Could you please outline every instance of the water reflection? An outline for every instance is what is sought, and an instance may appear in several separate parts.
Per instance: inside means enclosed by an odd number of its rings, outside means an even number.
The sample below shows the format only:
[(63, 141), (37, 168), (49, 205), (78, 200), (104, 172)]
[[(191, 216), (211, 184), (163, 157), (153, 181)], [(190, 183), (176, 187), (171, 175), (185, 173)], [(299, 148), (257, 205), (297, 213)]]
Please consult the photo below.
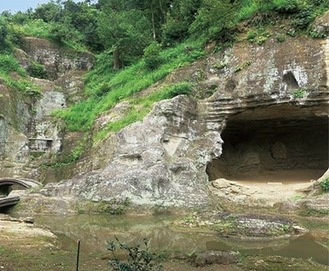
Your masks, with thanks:
[(308, 234), (297, 238), (289, 239), (288, 238), (277, 240), (254, 241), (229, 238), (221, 238), (217, 234), (209, 232), (181, 231), (172, 230), (171, 223), (179, 218), (172, 216), (117, 216), (95, 215), (80, 215), (66, 217), (50, 216), (42, 216), (36, 217), (36, 224), (48, 227), (59, 236), (60, 240), (68, 246), (70, 242), (81, 241), (85, 250), (105, 252), (106, 250), (108, 241), (114, 240), (114, 235), (118, 237), (120, 241), (132, 244), (141, 243), (144, 237), (148, 239), (152, 250), (182, 253), (186, 255), (191, 254), (196, 251), (213, 250), (237, 250), (246, 255), (277, 255), (281, 256), (307, 259), (311, 258), (319, 263), (328, 265), (328, 247), (319, 244), (312, 235)]
[(311, 258), (315, 261), (329, 266), (329, 254), (328, 250), (316, 242), (315, 238), (312, 235), (308, 234), (291, 241), (287, 246), (276, 252), (277, 255), (288, 257), (298, 258), (302, 258), (306, 259)]

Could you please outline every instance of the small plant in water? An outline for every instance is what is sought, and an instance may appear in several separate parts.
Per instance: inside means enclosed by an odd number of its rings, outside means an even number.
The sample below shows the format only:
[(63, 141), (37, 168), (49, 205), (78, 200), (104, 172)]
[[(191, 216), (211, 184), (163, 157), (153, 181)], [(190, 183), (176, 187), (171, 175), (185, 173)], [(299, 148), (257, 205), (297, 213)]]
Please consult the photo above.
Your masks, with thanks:
[[(111, 251), (113, 259), (109, 261), (109, 265), (112, 271), (163, 271), (162, 265), (156, 262), (159, 258), (158, 255), (149, 251), (148, 240), (146, 239), (143, 240), (143, 246), (139, 245), (133, 246), (120, 242), (116, 236), (115, 241), (111, 241), (108, 245), (108, 250)], [(117, 250), (121, 250), (127, 253), (127, 261), (120, 260), (116, 254)]]

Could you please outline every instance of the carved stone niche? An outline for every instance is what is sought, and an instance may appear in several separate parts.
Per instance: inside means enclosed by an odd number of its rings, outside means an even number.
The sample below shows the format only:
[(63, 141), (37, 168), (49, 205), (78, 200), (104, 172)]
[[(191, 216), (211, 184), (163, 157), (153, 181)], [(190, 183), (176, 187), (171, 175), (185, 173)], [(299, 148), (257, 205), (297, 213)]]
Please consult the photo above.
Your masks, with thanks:
[(50, 152), (52, 148), (53, 141), (52, 139), (42, 138), (29, 138), (29, 148), (30, 152)]

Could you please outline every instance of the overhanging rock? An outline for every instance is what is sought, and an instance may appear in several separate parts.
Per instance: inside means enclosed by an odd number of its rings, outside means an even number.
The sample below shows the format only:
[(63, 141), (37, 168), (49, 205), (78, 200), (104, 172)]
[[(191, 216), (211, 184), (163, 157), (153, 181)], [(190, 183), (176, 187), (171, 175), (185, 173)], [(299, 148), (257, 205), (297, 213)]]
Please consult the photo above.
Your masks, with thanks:
[[(222, 53), (212, 55), (195, 63), (190, 70), (186, 69), (184, 76), (193, 81), (196, 66), (206, 77), (197, 82), (197, 88), (207, 90), (207, 85), (211, 81), (211, 88), (216, 92), (210, 97), (200, 101), (182, 95), (156, 104), (152, 112), (141, 122), (137, 122), (110, 136), (91, 151), (90, 158), (91, 168), (70, 180), (48, 186), (42, 191), (48, 195), (65, 195), (83, 199), (97, 201), (128, 197), (133, 203), (150, 205), (159, 204), (186, 207), (205, 205), (210, 201), (208, 186), (208, 175), (225, 174), (232, 175), (242, 163), (250, 174), (270, 170), (300, 168), (306, 165), (310, 169), (325, 170), (327, 152), (320, 150), (326, 148), (328, 109), (328, 86), (327, 81), (329, 70), (324, 59), (327, 51), (324, 41), (302, 38), (289, 39), (284, 43), (277, 43), (274, 39), (268, 41), (262, 46), (245, 43), (240, 43)], [(216, 63), (224, 59), (227, 65), (222, 69), (216, 68)], [(225, 153), (230, 145), (238, 151)], [(211, 167), (215, 160), (221, 161), (219, 165)], [(257, 146), (263, 144), (265, 149)], [(311, 147), (307, 147), (310, 143), (314, 143)], [(240, 170), (241, 175), (246, 171)], [(224, 149), (222, 156), (222, 144)]]

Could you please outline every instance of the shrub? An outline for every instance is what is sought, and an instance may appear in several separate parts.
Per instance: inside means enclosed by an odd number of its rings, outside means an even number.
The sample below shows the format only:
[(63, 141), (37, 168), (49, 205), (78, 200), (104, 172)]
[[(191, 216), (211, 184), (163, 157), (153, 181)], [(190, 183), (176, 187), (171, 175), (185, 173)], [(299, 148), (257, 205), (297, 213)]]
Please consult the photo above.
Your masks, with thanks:
[(131, 202), (128, 197), (123, 200), (124, 199), (112, 199), (109, 201), (108, 202), (104, 201), (100, 202), (99, 207), (99, 211), (100, 213), (104, 213), (112, 215), (120, 215), (126, 213), (127, 209), (131, 204)]
[(297, 99), (299, 98), (303, 98), (305, 96), (306, 92), (306, 90), (304, 89), (297, 89), (293, 91), (293, 97)]
[(323, 182), (322, 180), (320, 184), (323, 191), (325, 192), (329, 192), (329, 178), (324, 179)]
[(276, 36), (276, 37), (277, 42), (281, 42), (280, 43), (285, 41), (286, 38), (284, 34), (280, 34)]
[(231, 3), (231, 1), (225, 0), (220, 1), (214, 0), (204, 0), (196, 15), (195, 14), (195, 19), (189, 28), (189, 32), (192, 36), (197, 37), (203, 36), (207, 41), (216, 38), (219, 33), (224, 29), (229, 29), (232, 24), (234, 20), (235, 15), (234, 11), (234, 7)]
[(46, 70), (44, 66), (41, 64), (36, 62), (32, 62), (30, 66), (27, 69), (28, 74), (32, 77), (34, 77), (44, 79), (48, 79), (48, 75)]
[(31, 36), (43, 38), (48, 38), (50, 35), (50, 31), (52, 27), (51, 23), (47, 23), (40, 19), (35, 19), (37, 20), (30, 20), (21, 25), (15, 23), (12, 27), (15, 32), (21, 33), (21, 35), (27, 36)]
[(160, 66), (161, 62), (160, 54), (161, 50), (161, 46), (160, 44), (156, 42), (152, 42), (151, 44), (144, 49), (144, 59), (146, 67), (151, 70), (154, 70)]
[(6, 23), (2, 21), (0, 21), (0, 47), (1, 51), (5, 46), (6, 48), (6, 39), (8, 32)]
[(13, 55), (9, 54), (0, 54), (0, 72), (8, 73), (12, 72), (16, 72), (20, 75), (22, 76), (25, 73), (21, 66), (20, 66), (18, 62)]
[(312, 22), (314, 18), (312, 15), (312, 11), (310, 7), (306, 7), (298, 13), (294, 16), (293, 15), (292, 25), (297, 29), (306, 29), (311, 22)]
[[(109, 261), (109, 266), (112, 267), (112, 271), (158, 271), (163, 270), (161, 265), (156, 262), (159, 257), (154, 253), (150, 253), (148, 245), (148, 240), (144, 238), (143, 247), (140, 245), (133, 246), (120, 242), (116, 236), (115, 238), (116, 241), (111, 241), (108, 245), (108, 250), (112, 252), (113, 259)], [(125, 251), (128, 255), (127, 261), (123, 261), (118, 258), (115, 253), (117, 250), (121, 250)]]
[(278, 13), (287, 14), (293, 14), (298, 12), (299, 10), (299, 5), (297, 1), (295, 0), (288, 0), (284, 1), (276, 1), (279, 3), (276, 3), (275, 8), (275, 9)]
[(271, 33), (267, 31), (263, 28), (259, 28), (255, 30), (250, 30), (247, 35), (247, 40), (252, 43), (257, 43), (255, 44), (262, 45), (271, 35)]
[(181, 41), (188, 36), (188, 26), (180, 20), (173, 18), (169, 16), (167, 19), (167, 22), (163, 25), (162, 30), (162, 43), (165, 47), (169, 47)]

